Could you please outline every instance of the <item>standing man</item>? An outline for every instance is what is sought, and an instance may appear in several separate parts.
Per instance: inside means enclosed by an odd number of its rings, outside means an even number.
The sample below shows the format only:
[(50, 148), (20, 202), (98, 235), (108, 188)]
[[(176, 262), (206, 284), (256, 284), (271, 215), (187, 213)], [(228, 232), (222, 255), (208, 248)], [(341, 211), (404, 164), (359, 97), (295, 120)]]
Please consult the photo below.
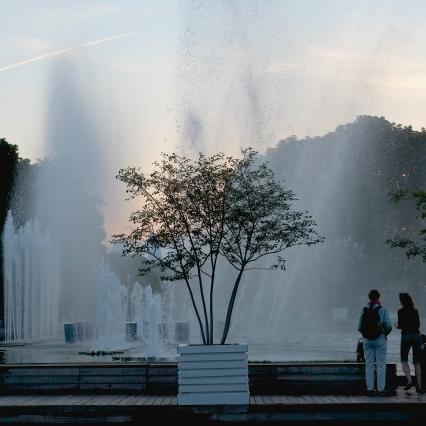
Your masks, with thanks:
[(375, 394), (374, 386), (375, 366), (377, 375), (377, 396), (386, 396), (385, 388), (386, 378), (386, 363), (387, 341), (386, 336), (391, 332), (392, 327), (387, 310), (381, 306), (379, 299), (381, 294), (376, 290), (371, 290), (368, 295), (370, 301), (363, 309), (361, 313), (358, 330), (363, 335), (363, 344), (366, 366), (366, 376), (367, 394), (371, 396)]

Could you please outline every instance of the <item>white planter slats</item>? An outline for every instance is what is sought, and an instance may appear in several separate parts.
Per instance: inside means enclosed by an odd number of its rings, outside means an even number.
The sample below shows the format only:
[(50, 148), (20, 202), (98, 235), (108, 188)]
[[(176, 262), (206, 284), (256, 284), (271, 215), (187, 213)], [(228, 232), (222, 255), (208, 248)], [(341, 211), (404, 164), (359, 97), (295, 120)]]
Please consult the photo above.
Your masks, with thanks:
[(245, 405), (249, 403), (248, 364), (248, 345), (233, 344), (231, 345), (184, 345), (178, 347), (179, 358), (178, 369), (178, 381), (179, 385), (178, 400), (178, 405)]

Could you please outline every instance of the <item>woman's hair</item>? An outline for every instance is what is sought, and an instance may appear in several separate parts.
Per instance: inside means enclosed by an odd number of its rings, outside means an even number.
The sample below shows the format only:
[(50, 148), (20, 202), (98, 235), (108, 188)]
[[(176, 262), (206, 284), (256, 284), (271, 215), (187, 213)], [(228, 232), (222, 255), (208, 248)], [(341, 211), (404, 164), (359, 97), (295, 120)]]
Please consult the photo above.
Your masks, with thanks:
[(402, 306), (405, 308), (415, 309), (414, 303), (412, 299), (408, 293), (400, 293), (399, 296), (400, 301)]

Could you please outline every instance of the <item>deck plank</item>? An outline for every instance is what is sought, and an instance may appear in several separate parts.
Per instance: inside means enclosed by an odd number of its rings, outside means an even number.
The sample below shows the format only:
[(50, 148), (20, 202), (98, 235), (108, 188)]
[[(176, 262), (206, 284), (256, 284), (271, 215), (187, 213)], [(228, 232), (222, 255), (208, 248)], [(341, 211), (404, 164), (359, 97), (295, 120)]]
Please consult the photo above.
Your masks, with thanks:
[(117, 403), (117, 405), (121, 406), (128, 405), (129, 400), (131, 400), (133, 396), (134, 395), (124, 395), (124, 398)]
[(121, 402), (121, 405), (129, 406), (133, 406), (139, 399), (140, 395), (139, 395), (131, 394), (133, 395), (129, 395), (129, 397), (125, 399), (125, 400)]
[(259, 395), (260, 400), (262, 401), (262, 405), (266, 405), (268, 404), (267, 400), (268, 402), (268, 396), (266, 395)]
[(145, 401), (144, 405), (150, 406), (154, 404), (154, 402), (158, 397), (155, 395), (148, 395)]
[(117, 395), (97, 395), (97, 398), (93, 402), (94, 405), (101, 405), (99, 406), (109, 405), (115, 400), (117, 399)]
[(150, 404), (152, 405), (159, 406), (157, 405), (162, 405), (163, 399), (164, 401), (164, 396), (159, 396)]
[(168, 396), (165, 400), (165, 405), (173, 405), (173, 400), (176, 398), (173, 396)]
[(125, 394), (121, 394), (119, 398), (113, 401), (113, 405), (117, 406), (121, 405), (120, 403), (124, 400), (126, 399), (127, 395)]
[(304, 396), (305, 395), (297, 395), (297, 401), (298, 401), (300, 405), (306, 405), (308, 402)]
[(152, 405), (153, 401), (157, 398), (156, 397), (155, 395), (146, 395), (145, 397), (144, 404), (142, 405), (148, 406)]
[[(0, 395), (0, 407), (39, 406), (105, 406), (109, 405), (114, 406), (135, 406), (139, 405), (156, 406), (174, 406), (178, 403), (175, 395), (145, 395), (132, 393), (120, 394), (102, 394), (98, 395), (92, 393), (88, 394), (72, 394), (50, 395), (43, 394), (25, 395)], [(250, 396), (250, 404), (256, 406), (262, 406), (285, 405), (293, 406), (320, 405), (332, 406), (337, 405), (371, 405), (384, 404), (411, 405), (422, 404), (426, 406), (426, 395), (419, 395), (414, 392), (408, 393), (398, 388), (396, 395), (385, 397), (368, 397), (365, 395), (254, 395)]]
[(99, 399), (97, 395), (90, 395), (83, 401), (82, 401), (80, 405), (101, 405), (98, 403)]
[(299, 404), (299, 403), (296, 396), (288, 395), (287, 394), (286, 398), (288, 402), (287, 403), (291, 405), (295, 405)]
[(0, 405), (3, 406), (13, 406), (19, 403), (20, 400), (25, 399), (26, 396), (20, 395), (12, 395), (10, 396), (2, 396), (2, 402)]
[(146, 395), (142, 394), (143, 395), (139, 395), (137, 399), (135, 400), (134, 405), (144, 405), (145, 401), (147, 397)]
[(328, 395), (324, 395), (322, 396), (324, 400), (323, 404), (328, 404), (326, 405), (333, 404), (334, 404), (334, 402), (332, 398)]
[(30, 397), (26, 399), (26, 400), (22, 402), (22, 405), (29, 406), (37, 406), (50, 405), (55, 404), (58, 399), (58, 397), (54, 395), (49, 395), (45, 396), (41, 395), (35, 399)]
[(318, 400), (316, 396), (317, 395), (303, 395), (304, 399), (306, 400), (309, 405), (314, 405), (318, 404)]
[(90, 404), (90, 401), (94, 399), (96, 399), (96, 395), (91, 394), (89, 395), (85, 395), (84, 399), (78, 404), (81, 405), (85, 405)]
[[(115, 394), (113, 395), (99, 395), (99, 400), (98, 398), (99, 404), (100, 405), (115, 405), (121, 400), (122, 396), (123, 395), (119, 395)], [(107, 397), (109, 398), (104, 398)]]
[(267, 395), (265, 395), (263, 396), (264, 404), (267, 405), (273, 405), (273, 402), (271, 396)]
[(278, 395), (272, 395), (270, 396), (272, 401), (274, 405), (278, 405), (282, 403), (281, 400), (280, 396)]

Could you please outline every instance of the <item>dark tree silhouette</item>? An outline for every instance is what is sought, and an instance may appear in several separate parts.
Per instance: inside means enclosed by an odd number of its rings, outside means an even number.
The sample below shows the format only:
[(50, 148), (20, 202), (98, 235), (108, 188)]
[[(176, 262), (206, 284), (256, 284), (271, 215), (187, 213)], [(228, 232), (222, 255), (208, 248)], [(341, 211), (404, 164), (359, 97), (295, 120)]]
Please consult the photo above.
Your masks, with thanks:
[[(293, 210), (294, 194), (275, 179), (274, 174), (265, 162), (258, 165), (256, 152), (248, 148), (239, 159), (218, 154), (208, 157), (201, 153), (196, 160), (174, 154), (163, 154), (160, 162), (154, 163), (154, 172), (147, 176), (135, 168), (121, 169), (117, 178), (125, 183), (130, 198), (142, 197), (143, 206), (131, 215), (130, 220), (135, 227), (130, 233), (115, 236), (115, 242), (124, 245), (124, 255), (144, 255), (148, 259), (141, 266), (140, 272), (144, 274), (157, 267), (161, 272), (161, 279), (170, 281), (181, 280), (187, 287), (198, 322), (204, 344), (213, 344), (213, 311), (215, 278), (219, 260), (225, 260), (235, 269), (236, 275), (228, 305), (224, 329), (220, 343), (224, 344), (228, 335), (237, 294), (243, 274), (251, 269), (284, 269), (284, 251), (295, 245), (313, 245), (323, 240), (315, 231), (315, 223), (308, 212)], [(193, 287), (195, 283), (200, 295), (201, 303), (197, 305)]]
[(19, 146), (8, 143), (5, 139), (0, 139), (0, 231), (2, 231), (9, 207), (12, 194), (12, 189), (15, 178), (19, 160), (18, 147)]
[(6, 218), (7, 212), (10, 207), (10, 203), (12, 194), (12, 189), (16, 175), (19, 159), (18, 149), (17, 145), (10, 144), (4, 139), (0, 139), (0, 318), (3, 319), (4, 302), (3, 304), (4, 294), (3, 290), (4, 286), (3, 267), (3, 251), (1, 245), (4, 225)]

